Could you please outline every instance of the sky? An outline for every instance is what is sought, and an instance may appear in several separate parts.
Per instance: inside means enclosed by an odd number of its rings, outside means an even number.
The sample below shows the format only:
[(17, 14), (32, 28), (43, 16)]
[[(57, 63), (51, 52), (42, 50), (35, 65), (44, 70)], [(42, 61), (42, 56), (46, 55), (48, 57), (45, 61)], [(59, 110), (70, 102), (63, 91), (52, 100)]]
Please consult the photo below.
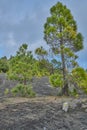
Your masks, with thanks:
[[(9, 57), (16, 54), (16, 52), (20, 46), (21, 45), (24, 43), (26, 43), (29, 45), (29, 49), (33, 51), (38, 47), (41, 46), (47, 47), (46, 43), (43, 39), (44, 35), (43, 30), (44, 32), (44, 24), (46, 21), (46, 19), (49, 15), (50, 17), (50, 8), (58, 2), (58, 0), (0, 0), (0, 57), (6, 56)], [(59, 2), (61, 2), (65, 5), (70, 9), (73, 16), (77, 23), (78, 31), (81, 32), (84, 38), (84, 49), (78, 53), (79, 57), (78, 61), (81, 67), (87, 68), (87, 19), (86, 15), (87, 11), (87, 0), (81, 1), (83, 0), (59, 0)]]

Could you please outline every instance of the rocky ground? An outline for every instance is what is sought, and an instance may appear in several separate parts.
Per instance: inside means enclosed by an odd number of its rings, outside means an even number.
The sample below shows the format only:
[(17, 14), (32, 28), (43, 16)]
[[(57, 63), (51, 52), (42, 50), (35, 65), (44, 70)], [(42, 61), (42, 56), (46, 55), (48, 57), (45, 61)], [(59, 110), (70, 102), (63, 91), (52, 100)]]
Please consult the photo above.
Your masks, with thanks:
[[(81, 97), (75, 98), (61, 97), (55, 96), (57, 95), (57, 91), (56, 89), (52, 89), (46, 77), (41, 78), (43, 79), (34, 80), (33, 83), (34, 89), (37, 93), (37, 97), (33, 98), (24, 98), (4, 96), (4, 91), (7, 86), (7, 88), (11, 87), (10, 88), (16, 84), (15, 82), (8, 81), (3, 77), (5, 76), (0, 76), (0, 130), (87, 130), (87, 97)], [(64, 102), (67, 102), (69, 106), (69, 108), (67, 112), (63, 112), (62, 107)]]

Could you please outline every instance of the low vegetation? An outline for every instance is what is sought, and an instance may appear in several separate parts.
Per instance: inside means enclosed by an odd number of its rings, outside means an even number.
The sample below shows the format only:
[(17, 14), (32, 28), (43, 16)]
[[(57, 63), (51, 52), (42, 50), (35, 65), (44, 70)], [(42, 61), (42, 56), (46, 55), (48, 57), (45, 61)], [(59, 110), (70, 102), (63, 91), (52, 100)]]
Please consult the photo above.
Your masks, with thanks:
[(35, 97), (35, 93), (32, 89), (32, 86), (28, 85), (18, 84), (17, 86), (11, 89), (12, 94), (15, 96), (29, 97)]

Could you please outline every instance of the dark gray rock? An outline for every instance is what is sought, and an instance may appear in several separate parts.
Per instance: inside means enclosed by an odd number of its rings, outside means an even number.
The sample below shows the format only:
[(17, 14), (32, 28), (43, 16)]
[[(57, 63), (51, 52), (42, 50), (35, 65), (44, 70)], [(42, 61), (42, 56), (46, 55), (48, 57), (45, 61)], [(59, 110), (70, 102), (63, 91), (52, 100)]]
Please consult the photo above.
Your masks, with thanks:
[(37, 100), (33, 102), (30, 101), (22, 103), (14, 104), (10, 104), (5, 106), (5, 108), (1, 109), (0, 110), (0, 129), (3, 130), (45, 130), (43, 129), (50, 130), (86, 130), (87, 128), (87, 113), (84, 113), (86, 112), (82, 110), (77, 107), (74, 111), (70, 111), (66, 113), (61, 109), (62, 105), (63, 104), (58, 102), (58, 101), (54, 103), (55, 102), (43, 102), (43, 99), (42, 102), (38, 102)]
[(53, 96), (54, 94), (54, 96), (58, 95), (58, 89), (56, 88), (54, 88), (50, 85), (48, 77), (44, 77), (40, 78), (34, 78), (33, 80), (33, 84), (32, 82), (33, 89), (37, 94), (39, 96), (43, 96), (41, 95), (45, 96), (50, 95), (48, 96)]

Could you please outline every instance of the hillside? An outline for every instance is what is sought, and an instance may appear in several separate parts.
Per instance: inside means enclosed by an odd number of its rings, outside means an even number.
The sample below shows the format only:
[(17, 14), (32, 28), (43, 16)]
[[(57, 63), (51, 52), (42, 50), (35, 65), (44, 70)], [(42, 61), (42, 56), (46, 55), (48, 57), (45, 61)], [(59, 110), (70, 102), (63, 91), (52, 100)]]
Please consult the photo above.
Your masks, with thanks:
[[(56, 90), (51, 88), (49, 85), (48, 79), (45, 77), (42, 78), (35, 81), (35, 78), (33, 81), (34, 90), (37, 91), (37, 97), (33, 98), (23, 98), (15, 97), (7, 96), (9, 97), (4, 96), (4, 90), (6, 87), (11, 88), (17, 83), (10, 81), (9, 81), (2, 75), (0, 78), (0, 130), (86, 130), (87, 128), (87, 97), (79, 97), (75, 99), (75, 98), (64, 97), (60, 97), (56, 96), (57, 92)], [(69, 108), (68, 112), (64, 112), (62, 109), (62, 106), (64, 102), (68, 102), (69, 106)]]

